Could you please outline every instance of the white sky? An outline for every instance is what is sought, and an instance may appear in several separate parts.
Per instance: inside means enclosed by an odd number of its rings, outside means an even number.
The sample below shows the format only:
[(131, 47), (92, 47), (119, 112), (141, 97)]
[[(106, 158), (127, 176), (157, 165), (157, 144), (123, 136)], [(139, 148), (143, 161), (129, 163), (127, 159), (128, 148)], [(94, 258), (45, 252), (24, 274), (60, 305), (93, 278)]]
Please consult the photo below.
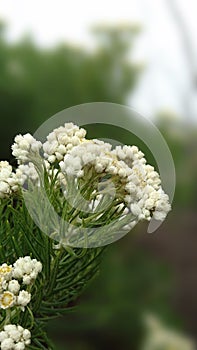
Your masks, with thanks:
[(88, 34), (88, 28), (97, 23), (103, 22), (107, 23), (111, 22), (130, 21), (141, 18), (138, 7), (134, 1), (124, 0), (118, 2), (107, 0), (94, 1), (88, 0), (74, 0), (70, 1), (62, 0), (57, 0), (53, 1), (47, 0), (2, 0), (0, 7), (0, 12), (4, 18), (8, 19), (9, 23), (11, 24), (10, 33), (10, 38), (15, 39), (22, 35), (26, 31), (33, 33), (39, 43), (47, 45), (65, 39), (72, 42), (89, 42), (90, 38)]
[[(8, 23), (8, 38), (13, 41), (17, 40), (27, 33), (31, 34), (39, 45), (46, 46), (50, 46), (64, 40), (71, 43), (87, 45), (91, 45), (93, 40), (89, 32), (89, 28), (96, 24), (104, 23), (108, 23), (136, 22), (141, 24), (144, 29), (136, 43), (135, 57), (146, 63), (147, 67), (139, 83), (134, 96), (129, 99), (129, 104), (142, 113), (148, 116), (153, 116), (159, 109), (167, 109), (179, 114), (183, 114), (183, 106), (182, 102), (183, 98), (189, 91), (190, 87), (190, 83), (188, 75), (187, 64), (182, 47), (182, 40), (174, 20), (167, 5), (169, 0), (123, 0), (119, 1), (105, 0), (94, 1), (90, 0), (74, 0), (70, 1), (62, 0), (1, 0), (0, 7), (0, 17)], [(174, 0), (177, 4), (183, 16), (193, 45), (194, 53), (194, 61), (197, 61), (197, 43), (196, 39), (197, 29), (196, 12), (197, 14), (197, 5), (196, 0)], [(192, 107), (197, 97), (191, 94), (190, 98)], [(194, 109), (194, 115), (197, 110), (197, 105)]]

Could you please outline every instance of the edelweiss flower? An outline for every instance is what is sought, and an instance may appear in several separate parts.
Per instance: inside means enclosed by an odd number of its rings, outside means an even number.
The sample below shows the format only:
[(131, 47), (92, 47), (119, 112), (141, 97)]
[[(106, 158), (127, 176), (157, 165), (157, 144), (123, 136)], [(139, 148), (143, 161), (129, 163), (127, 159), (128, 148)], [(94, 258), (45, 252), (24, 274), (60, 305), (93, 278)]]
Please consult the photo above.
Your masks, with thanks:
[(16, 170), (16, 176), (18, 180), (20, 183), (20, 185), (24, 185), (24, 184), (27, 179), (31, 179), (35, 184), (37, 184), (39, 179), (38, 174), (33, 163), (30, 162), (29, 164), (23, 164), (19, 165), (17, 169)]
[(18, 281), (13, 279), (14, 280), (9, 281), (8, 286), (8, 291), (9, 291), (14, 294), (16, 295), (18, 293), (20, 289), (20, 285)]
[(42, 143), (38, 141), (30, 134), (25, 134), (24, 136), (20, 135), (17, 135), (14, 140), (15, 142), (12, 146), (12, 153), (16, 158), (17, 159), (19, 164), (22, 164), (26, 162), (30, 162), (32, 158), (37, 157), (42, 146)]
[(169, 199), (168, 197), (161, 188), (159, 174), (155, 171), (153, 167), (147, 164), (143, 153), (134, 146), (118, 146), (115, 150), (111, 150), (111, 145), (97, 140), (93, 140), (84, 142), (68, 151), (64, 158), (64, 160), (59, 163), (62, 173), (69, 176), (73, 176), (77, 178), (84, 178), (84, 181), (91, 173), (92, 167), (96, 173), (104, 176), (107, 174), (111, 175), (111, 179), (116, 184), (117, 197), (122, 198), (125, 204), (130, 211), (136, 218), (135, 223), (140, 220), (150, 220), (152, 216), (158, 220), (164, 220), (170, 209)]
[(12, 277), (12, 273), (13, 269), (12, 265), (8, 265), (5, 263), (3, 263), (0, 267), (0, 277), (2, 277), (6, 280), (8, 280)]
[[(124, 217), (126, 208), (135, 217), (131, 224), (132, 228), (139, 220), (146, 220), (150, 221), (152, 217), (158, 220), (163, 221), (171, 208), (169, 201), (168, 195), (163, 192), (159, 175), (152, 166), (147, 163), (143, 153), (135, 146), (118, 146), (113, 149), (111, 144), (98, 140), (89, 140), (85, 138), (86, 134), (85, 130), (71, 123), (66, 123), (65, 125), (53, 130), (47, 137), (47, 141), (43, 145), (37, 141), (29, 133), (23, 136), (19, 135), (15, 138), (15, 144), (12, 146), (13, 152), (20, 164), (16, 172), (17, 181), (22, 185), (28, 178), (32, 180), (36, 186), (40, 186), (39, 176), (33, 163), (33, 156), (38, 156), (41, 148), (43, 148), (45, 160), (45, 167), (50, 181), (51, 177), (55, 176), (56, 181), (53, 189), (61, 187), (65, 197), (69, 190), (69, 184), (68, 179), (75, 178), (75, 184), (82, 180), (92, 185), (92, 195), (89, 207), (95, 209), (103, 200), (103, 194), (107, 192), (114, 195), (114, 209)], [(23, 283), (29, 284), (36, 274), (35, 270), (30, 273), (25, 273), (19, 278), (23, 278)], [(119, 207), (120, 203), (124, 206), (120, 211)], [(3, 184), (5, 193), (8, 188)], [(27, 164), (22, 164), (26, 161), (30, 162)], [(96, 188), (96, 178), (97, 180), (98, 188)], [(77, 223), (81, 223), (79, 217)], [(21, 274), (15, 271), (15, 274)]]
[(0, 161), (0, 199), (3, 199), (9, 197), (10, 194), (17, 191), (19, 188), (19, 183), (15, 173), (13, 173), (12, 168), (12, 166), (6, 161)]
[(15, 306), (20, 307), (23, 312), (25, 310), (25, 306), (29, 303), (31, 299), (31, 295), (28, 291), (24, 290), (20, 290), (20, 284), (17, 279), (22, 279), (23, 284), (31, 284), (36, 278), (38, 274), (42, 269), (42, 264), (35, 259), (31, 259), (29, 255), (23, 258), (20, 258), (15, 262), (13, 267), (5, 263), (0, 266), (0, 308), (5, 309)]
[(1, 349), (4, 350), (24, 350), (31, 342), (31, 334), (29, 330), (24, 328), (19, 325), (18, 326), (11, 324), (4, 326), (3, 331), (0, 332), (0, 339)]
[(71, 150), (73, 146), (74, 146), (78, 145), (85, 140), (86, 132), (83, 128), (80, 128), (72, 123), (65, 123), (65, 125), (53, 130), (47, 137), (47, 141), (43, 144), (44, 156), (50, 163), (54, 163), (56, 160), (58, 161), (62, 160), (64, 156), (70, 148)]
[(26, 291), (22, 290), (22, 292), (21, 290), (17, 298), (17, 305), (22, 307), (23, 312), (24, 311), (24, 307), (30, 302), (31, 298), (31, 294)]
[(25, 256), (27, 257), (21, 257), (14, 263), (13, 272), (13, 277), (15, 277), (17, 279), (22, 279), (23, 283), (28, 285), (29, 284), (30, 284), (36, 279), (39, 272), (41, 272), (42, 268), (42, 266), (41, 262), (40, 262), (35, 259), (31, 259), (30, 256)]
[(8, 291), (5, 291), (4, 293), (0, 295), (0, 308), (5, 309), (9, 308), (13, 306), (14, 306), (15, 302), (16, 302), (16, 298), (14, 294)]

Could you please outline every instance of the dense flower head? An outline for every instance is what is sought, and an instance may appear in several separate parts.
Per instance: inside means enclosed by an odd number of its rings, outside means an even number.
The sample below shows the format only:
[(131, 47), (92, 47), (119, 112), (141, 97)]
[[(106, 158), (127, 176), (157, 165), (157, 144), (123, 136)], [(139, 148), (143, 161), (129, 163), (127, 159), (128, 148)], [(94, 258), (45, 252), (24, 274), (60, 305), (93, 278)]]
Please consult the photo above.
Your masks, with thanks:
[[(52, 183), (55, 191), (61, 187), (64, 196), (68, 192), (69, 182), (71, 178), (75, 178), (75, 184), (82, 181), (92, 187), (92, 196), (88, 207), (96, 208), (103, 200), (103, 193), (107, 191), (102, 186), (111, 182), (112, 186), (108, 186), (108, 191), (116, 191), (114, 198), (117, 206), (117, 212), (124, 214), (128, 212), (135, 216), (135, 220), (131, 222), (131, 227), (139, 221), (144, 220), (150, 221), (152, 217), (158, 220), (163, 221), (171, 208), (168, 195), (163, 191), (159, 174), (155, 170), (152, 166), (148, 164), (142, 152), (135, 145), (131, 146), (126, 145), (120, 146), (116, 146), (113, 150), (111, 144), (96, 139), (90, 140), (86, 138), (86, 131), (72, 123), (67, 123), (55, 129), (47, 136), (46, 141), (42, 144), (29, 134), (16, 136), (14, 145), (12, 146), (13, 154), (17, 159), (19, 164), (15, 176), (17, 183), (23, 186), (26, 180), (30, 179), (35, 186), (40, 186), (40, 175), (38, 171), (38, 164), (46, 171), (50, 184), (52, 176), (56, 176), (56, 181)], [(31, 279), (30, 275), (26, 274), (23, 279), (24, 283), (28, 284)], [(93, 187), (96, 178), (98, 181), (98, 188)], [(36, 164), (35, 160), (36, 156), (41, 161)], [(9, 191), (4, 188), (4, 193)], [(0, 195), (2, 194), (0, 185)], [(44, 159), (42, 159), (41, 154), (43, 155)]]
[[(23, 312), (25, 309), (25, 305), (26, 307), (29, 303), (31, 299), (31, 293), (30, 293), (25, 290), (21, 290), (19, 293), (20, 286), (20, 284), (18, 289), (18, 285), (14, 288), (10, 288), (9, 284), (7, 290), (2, 291), (0, 295), (0, 309), (7, 309), (15, 306), (20, 308)], [(9, 290), (12, 289), (12, 292)]]
[(31, 158), (35, 157), (39, 155), (39, 152), (42, 146), (42, 144), (41, 142), (36, 140), (31, 134), (28, 133), (23, 136), (21, 135), (17, 135), (14, 140), (15, 142), (12, 146), (12, 153), (16, 158), (17, 159), (19, 164), (27, 162), (29, 162)]
[(4, 291), (0, 296), (0, 308), (5, 309), (9, 308), (15, 305), (16, 300), (16, 296), (12, 293), (8, 291)]
[(9, 197), (12, 193), (17, 191), (19, 187), (19, 183), (15, 173), (12, 170), (12, 166), (6, 161), (0, 161), (0, 199), (6, 198)]
[(35, 183), (38, 183), (38, 174), (33, 163), (29, 162), (28, 164), (21, 164), (17, 167), (16, 172), (16, 176), (18, 180), (19, 181), (21, 186), (23, 186), (26, 180), (31, 180)]
[(2, 263), (4, 264), (0, 265), (0, 277), (2, 277), (6, 280), (9, 280), (10, 279), (12, 275), (12, 271), (13, 269), (12, 265), (7, 265), (7, 263)]
[(40, 262), (35, 259), (31, 259), (30, 255), (25, 257), (21, 257), (14, 263), (13, 268), (13, 277), (17, 278), (18, 279), (22, 279), (23, 284), (27, 284), (26, 285), (30, 284), (36, 279), (39, 272), (41, 272), (42, 268), (42, 266), (41, 262)]
[(64, 156), (64, 160), (60, 162), (60, 167), (62, 172), (70, 176), (74, 176), (81, 177), (84, 175), (84, 168), (88, 166), (93, 165), (97, 168), (98, 172), (103, 172), (107, 166), (110, 160), (107, 159), (107, 152), (110, 152), (111, 148), (111, 145), (98, 140), (88, 141), (84, 142), (80, 145), (74, 147)]
[(27, 329), (25, 329), (19, 325), (10, 324), (6, 324), (0, 334), (0, 341), (1, 349), (4, 350), (24, 350), (31, 342), (31, 332)]
[(72, 123), (65, 123), (65, 125), (55, 129), (47, 136), (47, 141), (43, 144), (44, 156), (50, 163), (54, 163), (55, 161), (59, 161), (63, 159), (64, 155), (66, 154), (68, 150), (84, 141), (85, 139), (86, 133), (85, 129), (81, 128), (80, 128), (76, 125)]
[(31, 300), (31, 294), (28, 292), (24, 290), (23, 290), (21, 291), (20, 291), (18, 295), (16, 300), (16, 304), (21, 307), (21, 308), (23, 312), (25, 310), (25, 306), (27, 306)]
[(9, 292), (10, 292), (14, 294), (18, 294), (18, 293), (20, 289), (20, 285), (18, 281), (14, 279), (13, 278), (10, 282), (9, 280), (8, 287)]
[(6, 309), (14, 307), (19, 307), (23, 311), (25, 310), (25, 306), (31, 301), (31, 293), (23, 289), (22, 290), (22, 286), (32, 284), (36, 279), (38, 274), (42, 269), (42, 264), (35, 259), (31, 259), (29, 255), (23, 258), (19, 258), (13, 265), (8, 265), (4, 262), (0, 267), (0, 309)]
[(79, 178), (86, 176), (86, 169), (89, 171), (92, 166), (97, 174), (110, 174), (119, 184), (122, 190), (122, 195), (123, 201), (136, 218), (137, 221), (145, 219), (150, 220), (152, 216), (157, 220), (164, 220), (170, 209), (169, 199), (168, 197), (161, 188), (159, 174), (155, 171), (153, 167), (147, 164), (143, 153), (135, 146), (118, 146), (115, 150), (111, 150), (111, 146), (107, 143), (97, 140), (91, 140), (83, 143), (70, 149), (65, 156), (63, 161), (60, 162), (60, 166), (62, 173), (71, 176), (75, 176)]
[(20, 290), (21, 286), (19, 283), (16, 279), (11, 279), (10, 281), (6, 281), (3, 277), (1, 277), (0, 284), (0, 309), (7, 309), (16, 306), (20, 307), (24, 312), (24, 307), (30, 302), (31, 298), (31, 294), (24, 290)]

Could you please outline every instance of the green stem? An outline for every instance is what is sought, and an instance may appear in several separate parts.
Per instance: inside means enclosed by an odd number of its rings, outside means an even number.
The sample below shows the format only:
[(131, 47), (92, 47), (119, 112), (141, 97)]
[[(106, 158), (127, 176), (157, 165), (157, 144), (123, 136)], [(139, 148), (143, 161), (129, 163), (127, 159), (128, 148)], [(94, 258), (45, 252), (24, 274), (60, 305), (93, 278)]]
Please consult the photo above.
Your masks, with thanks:
[(54, 260), (54, 264), (51, 270), (51, 277), (49, 281), (49, 287), (47, 291), (47, 295), (50, 295), (53, 291), (54, 287), (56, 283), (57, 276), (59, 269), (59, 264), (62, 256), (64, 252), (64, 250), (62, 247), (58, 252), (56, 258)]
[(27, 306), (27, 310), (28, 310), (30, 316), (30, 320), (31, 322), (29, 328), (30, 331), (33, 327), (34, 325), (34, 316), (30, 308)]
[(9, 324), (10, 324), (11, 313), (11, 309), (9, 308), (7, 309), (6, 310), (6, 317), (4, 323), (4, 325)]

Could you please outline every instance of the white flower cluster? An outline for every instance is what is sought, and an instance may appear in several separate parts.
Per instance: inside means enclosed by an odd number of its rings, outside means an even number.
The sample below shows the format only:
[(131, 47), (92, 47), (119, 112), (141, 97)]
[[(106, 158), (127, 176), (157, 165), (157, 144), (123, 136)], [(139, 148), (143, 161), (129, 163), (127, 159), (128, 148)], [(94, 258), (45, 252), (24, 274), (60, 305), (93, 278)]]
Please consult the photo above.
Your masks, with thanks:
[(23, 186), (26, 180), (31, 179), (34, 183), (38, 184), (39, 178), (38, 179), (38, 174), (33, 163), (30, 162), (29, 164), (21, 164), (17, 167), (16, 172), (16, 176), (21, 186)]
[(0, 346), (1, 350), (24, 350), (26, 346), (30, 345), (31, 341), (31, 334), (29, 330), (22, 327), (20, 325), (8, 324), (9, 325), (5, 325), (3, 329), (0, 333)]
[[(10, 197), (13, 193), (19, 190), (24, 183), (27, 178), (30, 178), (34, 180), (38, 180), (38, 176), (34, 166), (30, 161), (31, 158), (37, 156), (42, 146), (41, 142), (35, 140), (32, 135), (28, 134), (23, 136), (18, 134), (15, 138), (15, 142), (12, 147), (13, 154), (21, 165), (19, 165), (15, 173), (13, 172), (12, 167), (7, 161), (0, 161), (0, 200)], [(22, 164), (26, 162), (29, 164)]]
[(153, 315), (146, 315), (146, 320), (147, 334), (146, 338), (142, 347), (142, 350), (156, 350), (158, 349), (163, 350), (167, 350), (171, 349), (176, 350), (195, 350), (196, 348), (194, 342), (190, 339), (183, 335), (178, 333), (177, 332), (167, 328), (168, 327), (164, 326), (158, 318)]
[(68, 150), (69, 150), (74, 146), (78, 145), (85, 140), (86, 133), (85, 129), (81, 128), (80, 128), (76, 125), (72, 123), (65, 123), (65, 125), (55, 129), (47, 136), (47, 141), (43, 144), (44, 156), (50, 163), (54, 163), (56, 161), (61, 161)]
[(135, 146), (122, 146), (124, 147), (117, 146), (115, 150), (111, 152), (116, 155), (118, 160), (121, 160), (128, 165), (131, 170), (130, 174), (128, 176), (127, 183), (125, 188), (128, 193), (126, 197), (126, 201), (130, 206), (131, 212), (138, 217), (139, 220), (143, 219), (150, 220), (152, 214), (155, 219), (163, 221), (171, 208), (169, 202), (169, 198), (167, 194), (165, 194), (161, 186), (161, 181), (158, 173), (153, 169), (155, 168), (146, 163), (146, 160), (143, 153)]
[(60, 165), (61, 170), (64, 174), (79, 177), (84, 177), (84, 170), (92, 165), (97, 173), (111, 174), (113, 178), (118, 178), (124, 193), (124, 200), (128, 208), (136, 217), (136, 222), (143, 219), (150, 220), (152, 216), (157, 220), (164, 220), (170, 209), (169, 199), (162, 189), (160, 185), (161, 182), (158, 174), (153, 167), (147, 164), (143, 153), (134, 146), (129, 146), (117, 147), (111, 151), (111, 145), (97, 140), (93, 140), (84, 142), (68, 151)]
[(14, 277), (20, 280), (21, 278), (23, 283), (23, 284), (28, 285), (30, 284), (37, 278), (38, 274), (39, 273), (40, 273), (42, 269), (42, 265), (41, 262), (40, 262), (35, 259), (31, 259), (30, 256), (25, 256), (27, 257), (21, 257), (14, 263), (13, 272), (13, 277)]
[(84, 128), (80, 128), (72, 123), (65, 123), (65, 125), (53, 130), (47, 137), (47, 141), (43, 144), (35, 139), (32, 135), (28, 134), (23, 136), (18, 134), (15, 138), (15, 142), (12, 146), (12, 153), (18, 161), (19, 166), (16, 170), (16, 178), (18, 182), (22, 187), (27, 179), (31, 179), (35, 184), (39, 185), (39, 177), (34, 165), (31, 161), (35, 156), (35, 160), (40, 153), (40, 151), (43, 151), (45, 159), (44, 164), (50, 175), (50, 165), (56, 161), (62, 160), (67, 151), (74, 146), (79, 144), (85, 140), (86, 132)]
[(63, 161), (59, 163), (61, 169), (63, 173), (67, 175), (72, 176), (82, 177), (84, 174), (84, 170), (85, 166), (89, 166), (94, 165), (97, 171), (97, 172), (101, 173), (107, 170), (107, 166), (109, 166), (110, 159), (108, 155), (111, 149), (111, 145), (103, 142), (104, 141), (95, 140), (89, 141), (85, 141), (80, 145), (74, 147), (70, 150), (67, 153), (64, 157)]
[(19, 187), (19, 184), (18, 179), (16, 175), (12, 170), (12, 166), (6, 161), (0, 161), (0, 199), (6, 198), (12, 193), (17, 191)]
[(17, 159), (19, 164), (26, 163), (24, 162), (28, 162), (32, 159), (31, 158), (35, 157), (39, 155), (39, 152), (42, 146), (42, 144), (41, 142), (36, 140), (32, 135), (28, 133), (23, 136), (21, 135), (17, 135), (14, 140), (15, 142), (12, 146), (12, 153), (16, 158)]
[[(149, 220), (153, 217), (157, 220), (163, 221), (171, 208), (168, 196), (162, 189), (159, 174), (147, 163), (143, 153), (135, 146), (118, 146), (113, 150), (110, 144), (97, 140), (89, 140), (85, 138), (86, 134), (85, 130), (71, 123), (65, 123), (65, 125), (53, 130), (47, 137), (46, 141), (43, 145), (37, 141), (29, 134), (16, 136), (14, 145), (12, 146), (13, 154), (18, 160), (19, 165), (15, 176), (18, 182), (21, 186), (29, 178), (39, 185), (39, 177), (33, 163), (33, 156), (39, 155), (40, 150), (44, 155), (44, 163), (50, 179), (51, 174), (57, 174), (57, 181), (66, 187), (66, 177), (73, 176), (77, 178), (83, 178), (85, 182), (92, 174), (98, 174), (101, 180), (106, 175), (111, 178), (117, 190), (117, 195), (122, 201), (120, 208), (124, 207), (135, 216), (135, 220), (131, 224), (132, 226), (140, 220)], [(6, 192), (1, 191), (1, 181), (0, 184), (0, 196)], [(93, 199), (98, 202), (102, 197), (98, 197)]]
[(31, 298), (31, 294), (25, 290), (21, 290), (21, 285), (19, 282), (21, 279), (23, 285), (28, 285), (34, 282), (38, 274), (42, 269), (42, 264), (35, 259), (31, 259), (29, 256), (23, 257), (25, 258), (20, 258), (15, 262), (13, 266), (5, 263), (0, 266), (0, 309), (5, 309), (10, 308), (15, 306), (20, 307), (23, 312), (26, 305), (30, 302)]

